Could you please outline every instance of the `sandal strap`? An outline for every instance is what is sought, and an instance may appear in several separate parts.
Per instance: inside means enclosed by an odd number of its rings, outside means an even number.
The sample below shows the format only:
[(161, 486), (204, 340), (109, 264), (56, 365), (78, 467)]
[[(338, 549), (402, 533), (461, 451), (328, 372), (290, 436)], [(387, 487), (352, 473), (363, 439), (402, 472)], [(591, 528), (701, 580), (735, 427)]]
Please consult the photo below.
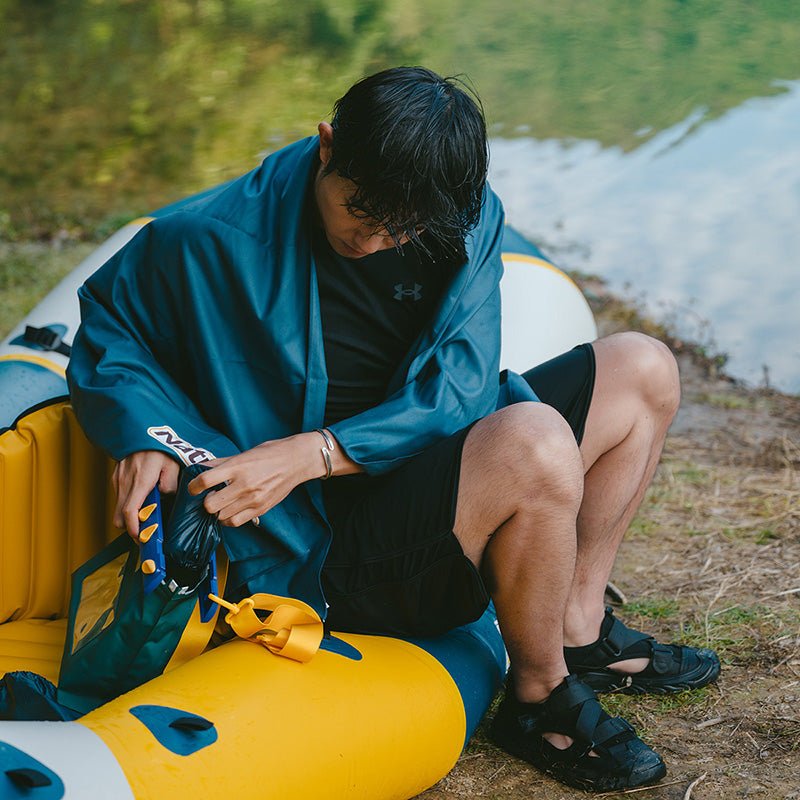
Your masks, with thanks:
[(597, 730), (608, 720), (608, 716), (600, 704), (594, 691), (574, 675), (568, 675), (559, 687), (554, 691), (543, 705), (543, 712), (536, 721), (535, 727), (539, 733), (555, 732), (570, 736), (574, 740), (569, 749), (571, 757), (578, 757), (580, 753), (588, 753), (597, 741)]
[(595, 696), (592, 700), (584, 701), (581, 706), (577, 719), (574, 726), (575, 735), (574, 736), (575, 740), (586, 744), (587, 750), (593, 746), (597, 737), (597, 732), (601, 719), (605, 714)]
[(684, 671), (686, 658), (692, 653), (691, 649), (677, 645), (666, 645), (654, 642), (652, 646), (652, 655), (651, 662), (648, 669), (654, 673), (660, 675), (669, 675), (680, 674)]
[(611, 607), (607, 607), (599, 638), (589, 645), (578, 647), (565, 647), (565, 656), (569, 670), (580, 673), (585, 670), (603, 668), (617, 661), (641, 657), (651, 659), (654, 654), (655, 639), (651, 636), (628, 627), (614, 615)]
[(612, 618), (612, 624), (607, 634), (598, 640), (597, 646), (613, 659), (616, 659), (623, 655), (624, 651), (633, 646), (648, 640), (654, 641), (652, 636), (643, 633), (630, 628), (613, 615), (612, 607), (606, 607), (606, 616)]
[(627, 741), (636, 736), (634, 728), (625, 719), (618, 717), (613, 717), (605, 720), (596, 728), (594, 736), (594, 743), (597, 748), (608, 748)]
[(596, 694), (592, 688), (578, 679), (576, 675), (569, 675), (564, 680), (549, 697), (545, 703), (548, 713), (557, 716), (563, 716), (584, 703), (588, 700), (596, 700)]
[[(630, 724), (618, 717), (611, 717), (604, 711), (591, 687), (582, 682), (578, 676), (571, 674), (555, 687), (543, 703), (528, 703), (517, 700), (512, 687), (508, 685), (506, 694), (492, 723), (490, 735), (493, 741), (508, 752), (525, 760), (561, 781), (575, 787), (597, 791), (624, 789), (651, 783), (662, 777), (665, 772), (664, 761), (638, 737)], [(558, 748), (546, 738), (547, 733), (559, 733), (570, 737), (573, 742), (566, 748)]]

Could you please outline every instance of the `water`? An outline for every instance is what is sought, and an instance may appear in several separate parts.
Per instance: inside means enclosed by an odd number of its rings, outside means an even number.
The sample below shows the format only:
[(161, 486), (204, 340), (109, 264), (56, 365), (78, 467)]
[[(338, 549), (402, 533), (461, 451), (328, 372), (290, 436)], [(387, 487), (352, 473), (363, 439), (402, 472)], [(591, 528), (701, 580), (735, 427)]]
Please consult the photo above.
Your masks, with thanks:
[(755, 385), (765, 381), (790, 392), (800, 392), (800, 82), (783, 83), (783, 94), (749, 100), (715, 119), (708, 120), (700, 109), (679, 124), (661, 132), (630, 152), (582, 140), (496, 139), (492, 147), (492, 182), (504, 201), (510, 221), (528, 235), (550, 245), (554, 252), (565, 251), (562, 262), (607, 278), (612, 287), (642, 299), (656, 315), (673, 317), (680, 334), (715, 340), (716, 346), (730, 356), (726, 371)]
[(360, 76), (397, 64), (424, 64), (444, 74), (465, 73), (482, 96), (493, 137), (492, 178), (517, 226), (547, 248), (563, 266), (598, 273), (616, 288), (645, 301), (656, 316), (673, 316), (679, 329), (729, 354), (731, 374), (758, 385), (765, 380), (787, 391), (800, 392), (798, 257), (800, 238), (800, 9), (784, 0), (705, 2), (698, 0), (577, 0), (563, 5), (546, 0), (401, 0), (298, 0), (290, 4), (261, 0), (95, 0), (85, 3), (32, 3), (27, 0), (0, 1), (0, 239), (24, 240), (107, 235), (130, 218), (251, 169), (263, 153), (313, 132), (336, 98)]

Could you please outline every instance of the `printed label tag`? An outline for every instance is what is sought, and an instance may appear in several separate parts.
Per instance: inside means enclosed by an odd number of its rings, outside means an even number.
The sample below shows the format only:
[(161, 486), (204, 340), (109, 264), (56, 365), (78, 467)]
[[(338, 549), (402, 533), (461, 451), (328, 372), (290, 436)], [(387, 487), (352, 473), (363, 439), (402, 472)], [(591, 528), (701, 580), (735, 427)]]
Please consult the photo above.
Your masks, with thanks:
[(161, 426), (152, 426), (146, 430), (149, 435), (175, 452), (186, 466), (203, 462), (216, 458), (210, 451), (196, 447), (190, 443), (180, 438), (170, 426), (163, 425)]

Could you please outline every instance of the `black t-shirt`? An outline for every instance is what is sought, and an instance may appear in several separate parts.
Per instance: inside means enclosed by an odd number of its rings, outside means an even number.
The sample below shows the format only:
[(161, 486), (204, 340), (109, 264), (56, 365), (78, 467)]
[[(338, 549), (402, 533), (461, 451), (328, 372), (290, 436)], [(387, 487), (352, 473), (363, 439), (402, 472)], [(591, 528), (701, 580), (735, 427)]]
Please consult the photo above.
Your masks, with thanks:
[(359, 259), (350, 259), (337, 254), (329, 244), (322, 228), (313, 223), (313, 250), (316, 262), (328, 383), (325, 414), (325, 426), (346, 418), (379, 404), (385, 398), (388, 384), (397, 367), (430, 320), (453, 273), (453, 264), (445, 260), (435, 261), (410, 242), (400, 249), (390, 248)]

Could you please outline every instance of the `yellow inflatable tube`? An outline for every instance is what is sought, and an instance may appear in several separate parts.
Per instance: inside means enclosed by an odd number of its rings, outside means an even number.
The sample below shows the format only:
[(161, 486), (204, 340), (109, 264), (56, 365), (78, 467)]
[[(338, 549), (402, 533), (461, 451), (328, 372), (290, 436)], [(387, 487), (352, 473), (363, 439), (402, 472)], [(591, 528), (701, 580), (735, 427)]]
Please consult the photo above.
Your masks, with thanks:
[[(508, 661), (492, 608), (477, 622), (434, 640), (407, 641), (385, 637), (328, 634), (309, 663), (298, 663), (247, 641), (233, 641), (207, 652), (71, 723), (0, 722), (0, 799), (77, 800), (125, 800), (133, 798), (235, 797), (239, 800), (326, 800), (411, 798), (443, 777), (452, 767), (503, 680)], [(65, 634), (71, 572), (119, 534), (112, 526), (111, 462), (87, 442), (63, 396), (68, 346), (78, 322), (74, 288), (150, 220), (142, 218), (118, 232), (80, 266), (0, 344), (0, 673), (28, 669), (56, 683)], [(593, 317), (579, 290), (532, 245), (509, 227), (504, 235), (503, 365), (521, 371), (596, 335)]]
[[(0, 797), (44, 800), (193, 797), (225, 797), (271, 799), (361, 798), (375, 800), (412, 797), (442, 778), (452, 767), (503, 678), (507, 659), (491, 610), (480, 621), (433, 640), (408, 641), (386, 637), (328, 633), (310, 662), (298, 663), (245, 640), (228, 641), (72, 722), (0, 722)], [(57, 400), (33, 409), (0, 435), (0, 672), (28, 669), (56, 682), (64, 638), (70, 572), (118, 534), (111, 523), (110, 461), (87, 442), (68, 403)]]
[[(209, 797), (209, 775), (224, 786), (225, 797), (248, 798), (408, 798), (428, 788), (452, 767), (461, 751), (466, 724), (463, 703), (454, 681), (435, 658), (413, 644), (389, 638), (342, 635), (363, 657), (357, 662), (336, 653), (320, 651), (308, 665), (280, 658), (245, 641), (232, 641), (87, 715), (79, 721), (103, 740), (124, 770), (136, 798)], [(186, 757), (171, 751), (128, 710), (143, 705), (187, 709), (214, 723), (218, 739)]]

